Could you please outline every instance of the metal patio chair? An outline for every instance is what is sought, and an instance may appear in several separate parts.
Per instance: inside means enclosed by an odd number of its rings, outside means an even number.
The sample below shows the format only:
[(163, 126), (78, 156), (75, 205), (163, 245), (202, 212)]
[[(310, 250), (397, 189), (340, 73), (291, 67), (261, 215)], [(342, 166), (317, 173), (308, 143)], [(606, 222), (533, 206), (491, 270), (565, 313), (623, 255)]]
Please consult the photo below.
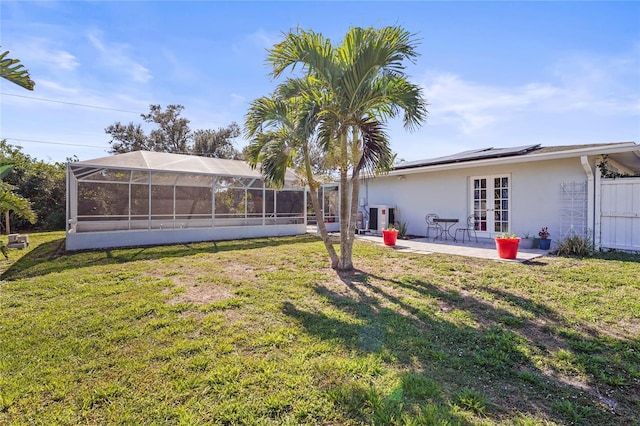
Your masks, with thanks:
[(434, 222), (434, 219), (436, 219), (440, 217), (436, 214), (431, 213), (426, 215), (425, 219), (427, 226), (426, 237), (429, 238), (430, 230), (431, 229), (435, 229), (436, 233), (436, 235), (434, 239), (441, 235), (442, 231), (442, 227), (437, 223)]
[(464, 228), (457, 228), (455, 233), (456, 239), (457, 237), (458, 232), (462, 231), (462, 241), (464, 244), (465, 238), (465, 232), (467, 235), (469, 240), (471, 240), (470, 232), (471, 233), (473, 231), (476, 242), (478, 242), (476, 229), (477, 221), (475, 216), (474, 215), (470, 215), (467, 219), (467, 226)]

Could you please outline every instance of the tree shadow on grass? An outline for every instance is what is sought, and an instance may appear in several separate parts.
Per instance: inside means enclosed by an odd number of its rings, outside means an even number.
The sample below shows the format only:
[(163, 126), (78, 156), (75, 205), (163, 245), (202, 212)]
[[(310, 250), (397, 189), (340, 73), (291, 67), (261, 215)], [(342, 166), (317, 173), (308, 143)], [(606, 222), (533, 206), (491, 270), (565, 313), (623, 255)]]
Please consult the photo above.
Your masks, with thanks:
[[(349, 384), (351, 393), (336, 399), (336, 408), (355, 419), (377, 421), (371, 408), (375, 403), (361, 396), (373, 394), (382, 410), (379, 414), (395, 419), (413, 415), (406, 407), (435, 408), (439, 416), (455, 423), (465, 422), (450, 405), (457, 401), (455, 396), (469, 387), (490, 399), (487, 410), (497, 422), (514, 413), (523, 413), (530, 417), (561, 423), (623, 424), (632, 421), (635, 406), (633, 395), (639, 391), (637, 384), (627, 383), (622, 387), (603, 382), (596, 371), (607, 363), (615, 363), (618, 351), (627, 350), (632, 358), (636, 342), (609, 339), (609, 346), (605, 346), (594, 330), (587, 336), (569, 336), (551, 332), (553, 328), (566, 328), (561, 315), (546, 306), (504, 291), (491, 290), (492, 294), (519, 306), (530, 314), (522, 318), (495, 306), (478, 295), (463, 291), (446, 291), (431, 283), (418, 280), (401, 281), (356, 271), (339, 275), (346, 288), (319, 283), (314, 289), (331, 307), (317, 310), (302, 309), (289, 302), (284, 303), (283, 312), (296, 320), (310, 333), (328, 341), (337, 341), (353, 353), (363, 357), (371, 353), (390, 361), (407, 374), (436, 383), (436, 392), (446, 397), (421, 399), (413, 396), (400, 384), (398, 388), (386, 393), (375, 389), (365, 392), (359, 384)], [(558, 371), (540, 361), (554, 356), (565, 356), (568, 370)], [(617, 365), (610, 373), (629, 378), (634, 377), (630, 363)], [(575, 369), (584, 371), (593, 383), (588, 384), (575, 379)]]
[(64, 238), (43, 243), (25, 253), (13, 263), (0, 275), (0, 279), (9, 281), (18, 279), (35, 277), (64, 271), (70, 269), (101, 265), (120, 264), (137, 261), (184, 257), (205, 253), (209, 254), (229, 251), (258, 249), (268, 247), (274, 247), (292, 244), (306, 244), (320, 241), (318, 237), (309, 235), (247, 239), (205, 242), (156, 246), (150, 246), (81, 251), (65, 253), (64, 248)]

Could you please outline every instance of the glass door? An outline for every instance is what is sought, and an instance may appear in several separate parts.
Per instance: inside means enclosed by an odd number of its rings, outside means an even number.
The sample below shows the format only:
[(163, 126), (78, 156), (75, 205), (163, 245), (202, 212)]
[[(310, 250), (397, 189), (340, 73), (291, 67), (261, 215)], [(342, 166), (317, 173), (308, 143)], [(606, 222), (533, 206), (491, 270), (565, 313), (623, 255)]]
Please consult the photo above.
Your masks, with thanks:
[(507, 232), (510, 228), (510, 180), (509, 176), (489, 176), (483, 177), (472, 178), (472, 192), (471, 196), (473, 213), (476, 219), (476, 230), (479, 232), (486, 232), (486, 236), (492, 236), (496, 233)]

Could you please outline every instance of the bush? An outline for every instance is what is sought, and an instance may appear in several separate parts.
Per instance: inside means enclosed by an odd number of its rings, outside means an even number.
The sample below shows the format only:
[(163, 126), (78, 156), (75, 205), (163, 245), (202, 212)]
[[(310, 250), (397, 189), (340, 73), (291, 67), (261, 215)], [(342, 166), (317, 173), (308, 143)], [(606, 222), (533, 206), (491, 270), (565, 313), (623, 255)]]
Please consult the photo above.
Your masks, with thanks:
[(3, 139), (0, 143), (0, 164), (13, 164), (12, 169), (3, 180), (14, 187), (15, 193), (29, 200), (32, 210), (36, 213), (37, 222), (33, 225), (25, 219), (18, 217), (12, 213), (10, 218), (10, 222), (12, 231), (30, 231), (35, 229), (48, 231), (65, 229), (66, 211), (65, 197), (66, 193), (66, 164), (61, 163), (49, 164), (23, 153), (21, 147), (11, 145)]
[(569, 256), (586, 257), (594, 255), (594, 247), (593, 243), (589, 237), (584, 237), (576, 235), (564, 237), (564, 239), (556, 243), (558, 248), (557, 250), (557, 254), (563, 256)]

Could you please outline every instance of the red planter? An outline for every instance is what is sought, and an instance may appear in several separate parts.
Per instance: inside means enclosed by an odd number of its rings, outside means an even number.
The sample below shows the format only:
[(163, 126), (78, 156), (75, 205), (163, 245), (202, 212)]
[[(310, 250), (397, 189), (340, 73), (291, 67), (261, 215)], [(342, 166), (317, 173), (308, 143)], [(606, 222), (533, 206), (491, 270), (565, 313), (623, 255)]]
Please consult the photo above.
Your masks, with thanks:
[(506, 259), (516, 259), (517, 255), (520, 238), (495, 238), (496, 246), (498, 253), (498, 257)]
[(398, 232), (398, 230), (382, 230), (383, 240), (384, 244), (388, 246), (395, 246), (397, 238)]

